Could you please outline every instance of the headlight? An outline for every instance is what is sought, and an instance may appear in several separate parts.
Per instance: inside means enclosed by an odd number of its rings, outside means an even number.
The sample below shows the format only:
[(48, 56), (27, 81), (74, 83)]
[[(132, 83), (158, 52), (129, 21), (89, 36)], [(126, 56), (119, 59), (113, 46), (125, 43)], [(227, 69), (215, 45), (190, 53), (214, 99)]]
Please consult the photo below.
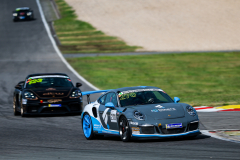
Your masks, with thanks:
[(196, 113), (195, 109), (191, 106), (187, 106), (186, 109), (188, 113), (192, 116), (195, 116), (196, 114)]
[(82, 96), (80, 95), (82, 95), (80, 90), (75, 90), (75, 92), (74, 90), (70, 96), (70, 98), (78, 98)]
[(28, 12), (27, 15), (28, 16), (32, 15), (32, 12)]
[(139, 111), (135, 110), (133, 113), (133, 115), (136, 119), (140, 120), (144, 120), (145, 118), (144, 114), (143, 114)]
[(27, 91), (25, 92), (24, 93), (24, 98), (32, 100), (37, 100), (38, 98), (31, 92)]
[(17, 13), (13, 13), (13, 16), (17, 16)]

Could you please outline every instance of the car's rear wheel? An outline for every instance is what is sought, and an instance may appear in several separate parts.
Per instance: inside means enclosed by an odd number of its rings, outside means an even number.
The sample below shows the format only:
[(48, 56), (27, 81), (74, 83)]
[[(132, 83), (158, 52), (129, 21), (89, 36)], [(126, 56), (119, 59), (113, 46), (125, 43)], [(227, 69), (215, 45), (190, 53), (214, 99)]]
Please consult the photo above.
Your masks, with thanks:
[(126, 118), (125, 117), (121, 117), (120, 119), (119, 130), (120, 135), (123, 142), (127, 142), (130, 141), (131, 137), (129, 136), (131, 136), (129, 124)]
[(93, 128), (91, 118), (88, 113), (85, 113), (82, 120), (82, 127), (84, 135), (87, 140), (89, 140), (93, 139), (94, 135), (93, 132)]

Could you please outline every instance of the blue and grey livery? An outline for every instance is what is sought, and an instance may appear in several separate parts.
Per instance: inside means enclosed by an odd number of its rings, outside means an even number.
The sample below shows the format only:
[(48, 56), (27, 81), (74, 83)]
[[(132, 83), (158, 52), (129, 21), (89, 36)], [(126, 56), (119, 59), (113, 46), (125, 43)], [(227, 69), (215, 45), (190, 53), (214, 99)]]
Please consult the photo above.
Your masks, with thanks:
[(199, 121), (197, 113), (193, 107), (188, 104), (182, 103), (177, 103), (181, 100), (177, 97), (174, 97), (174, 100), (160, 88), (148, 86), (139, 86), (137, 87), (128, 87), (110, 90), (103, 90), (82, 92), (83, 95), (88, 95), (96, 93), (104, 93), (95, 101), (85, 106), (81, 116), (84, 135), (88, 139), (92, 139), (98, 135), (119, 135), (124, 142), (129, 141), (132, 139), (164, 138), (182, 136), (194, 137), (200, 134), (199, 127)]

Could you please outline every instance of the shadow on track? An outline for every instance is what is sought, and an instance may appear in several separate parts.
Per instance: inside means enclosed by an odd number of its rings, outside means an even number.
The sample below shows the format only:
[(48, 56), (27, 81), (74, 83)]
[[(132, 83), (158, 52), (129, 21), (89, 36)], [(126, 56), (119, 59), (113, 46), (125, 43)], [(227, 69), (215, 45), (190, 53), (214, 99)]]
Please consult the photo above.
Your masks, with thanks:
[(28, 20), (17, 20), (15, 21), (13, 20), (14, 23), (21, 22), (27, 22), (36, 21), (37, 19), (35, 17), (34, 19)]
[[(157, 139), (143, 140), (139, 139), (141, 140), (132, 140), (129, 142), (127, 143), (149, 143), (164, 142), (169, 142), (184, 141), (191, 141), (205, 139), (210, 138), (210, 136), (205, 135), (201, 134), (196, 137), (194, 138), (185, 137), (171, 138)], [(122, 141), (120, 137), (116, 136), (105, 136), (103, 137), (98, 137), (94, 139), (94, 141), (97, 140), (115, 141)]]
[(68, 117), (72, 116), (70, 117), (75, 116), (79, 116), (79, 118), (81, 114), (41, 114), (39, 115), (26, 115), (23, 117), (22, 117), (19, 115), (16, 116), (23, 118), (37, 118), (52, 117)]

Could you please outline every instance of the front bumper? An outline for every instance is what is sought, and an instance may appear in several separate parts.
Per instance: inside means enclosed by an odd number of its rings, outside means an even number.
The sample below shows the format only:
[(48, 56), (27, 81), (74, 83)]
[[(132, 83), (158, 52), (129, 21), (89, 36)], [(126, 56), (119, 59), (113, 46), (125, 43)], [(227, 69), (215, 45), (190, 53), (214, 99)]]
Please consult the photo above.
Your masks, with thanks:
[[(163, 138), (182, 137), (190, 137), (195, 136), (201, 133), (199, 129), (199, 121), (200, 120), (196, 119), (192, 121), (187, 121), (186, 119), (183, 118), (179, 119), (175, 119), (167, 120), (163, 121), (162, 119), (161, 123), (151, 124), (142, 124), (136, 125), (136, 122), (131, 124), (135, 124), (135, 125), (131, 125), (132, 138), (144, 139), (155, 138)], [(180, 127), (174, 128), (166, 128), (166, 124), (172, 124), (168, 122), (175, 122), (173, 123), (182, 122)]]
[(33, 16), (13, 16), (13, 20), (29, 20), (33, 19)]
[(196, 136), (202, 133), (200, 131), (198, 128), (198, 130), (186, 132), (185, 133), (173, 134), (132, 134), (132, 138), (135, 139), (159, 139), (166, 138), (183, 137), (187, 137)]
[[(32, 115), (49, 114), (81, 114), (83, 109), (83, 106), (82, 102), (78, 99), (74, 99), (70, 100), (66, 100), (58, 103), (42, 103), (34, 101), (29, 101), (25, 104), (22, 104), (22, 105), (24, 112), (25, 115)], [(62, 106), (53, 106), (57, 104)], [(52, 104), (52, 106), (49, 106), (49, 104)]]

